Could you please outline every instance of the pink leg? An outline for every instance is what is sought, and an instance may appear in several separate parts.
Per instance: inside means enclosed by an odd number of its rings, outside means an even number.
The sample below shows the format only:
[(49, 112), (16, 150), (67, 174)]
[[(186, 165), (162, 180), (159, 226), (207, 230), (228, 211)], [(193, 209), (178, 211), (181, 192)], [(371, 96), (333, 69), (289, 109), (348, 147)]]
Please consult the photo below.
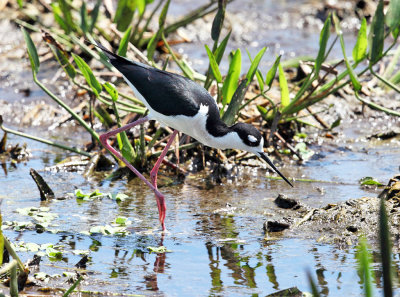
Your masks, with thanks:
[[(157, 190), (157, 176), (159, 168), (168, 151), (169, 148), (173, 142), (178, 131), (174, 130), (169, 139), (159, 158), (156, 162), (153, 168), (150, 173), (150, 177), (152, 182), (152, 184)], [(165, 203), (165, 199), (161, 200), (157, 200), (158, 205), (158, 206), (160, 210), (160, 208), (165, 211), (159, 212), (160, 217), (159, 219), (164, 227), (165, 213), (166, 207)]]
[[(147, 116), (127, 125), (114, 130), (108, 132), (100, 136), (100, 140), (103, 146), (113, 154), (119, 159), (134, 173), (144, 182), (145, 182), (148, 187), (153, 190), (155, 194), (159, 212), (159, 216), (163, 231), (165, 229), (165, 225), (164, 223), (166, 207), (165, 202), (164, 195), (159, 192), (156, 187), (151, 183), (135, 168), (115, 149), (108, 143), (108, 138), (117, 134), (121, 132), (129, 129), (135, 126), (143, 123), (149, 120)], [(165, 158), (165, 153), (164, 156)]]

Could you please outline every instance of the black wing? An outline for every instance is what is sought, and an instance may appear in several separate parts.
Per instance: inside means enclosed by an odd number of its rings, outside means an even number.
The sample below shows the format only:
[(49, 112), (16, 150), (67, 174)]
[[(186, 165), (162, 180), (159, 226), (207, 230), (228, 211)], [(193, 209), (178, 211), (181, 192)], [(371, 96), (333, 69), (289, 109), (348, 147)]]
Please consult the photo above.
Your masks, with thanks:
[(181, 115), (194, 116), (198, 111), (201, 104), (207, 105), (211, 108), (217, 108), (215, 101), (207, 91), (196, 83), (191, 80), (179, 75), (164, 71), (158, 69), (141, 63), (132, 61), (111, 52), (99, 44), (97, 46), (106, 54), (109, 59), (111, 64), (116, 68), (124, 75), (126, 79), (130, 81), (145, 99), (152, 109), (162, 114), (169, 116)]

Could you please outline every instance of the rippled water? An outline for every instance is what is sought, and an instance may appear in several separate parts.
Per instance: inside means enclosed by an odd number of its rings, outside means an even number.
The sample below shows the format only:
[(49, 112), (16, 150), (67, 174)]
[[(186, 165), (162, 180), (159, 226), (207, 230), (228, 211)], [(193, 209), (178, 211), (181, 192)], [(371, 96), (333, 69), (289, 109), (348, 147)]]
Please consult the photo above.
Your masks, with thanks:
[[(71, 271), (82, 256), (73, 254), (74, 250), (90, 250), (85, 279), (79, 289), (94, 291), (157, 296), (262, 296), (294, 286), (303, 291), (310, 291), (305, 273), (308, 269), (317, 281), (324, 296), (360, 296), (362, 289), (357, 273), (354, 248), (340, 250), (335, 246), (319, 243), (301, 234), (295, 238), (280, 237), (266, 239), (262, 227), (266, 218), (273, 218), (276, 208), (273, 201), (280, 192), (314, 207), (365, 196), (376, 196), (377, 192), (361, 189), (357, 181), (364, 176), (374, 176), (384, 183), (399, 171), (398, 156), (400, 152), (399, 139), (384, 141), (366, 141), (366, 137), (376, 129), (383, 130), (399, 123), (384, 119), (373, 122), (363, 120), (345, 123), (340, 127), (341, 135), (334, 140), (310, 147), (317, 152), (310, 161), (302, 165), (290, 164), (281, 169), (286, 176), (319, 180), (312, 182), (297, 182), (292, 190), (284, 182), (267, 179), (267, 171), (237, 168), (237, 174), (225, 179), (218, 185), (209, 182), (207, 172), (189, 176), (184, 182), (161, 188), (167, 199), (167, 226), (169, 233), (161, 236), (154, 194), (138, 180), (106, 181), (87, 180), (77, 173), (59, 173), (42, 170), (47, 166), (51, 166), (66, 157), (66, 153), (32, 141), (26, 141), (33, 153), (30, 160), (17, 164), (6, 161), (0, 174), (0, 195), (3, 221), (32, 220), (17, 213), (16, 208), (45, 206), (58, 215), (51, 229), (58, 229), (59, 233), (24, 231), (20, 232), (5, 230), (4, 234), (13, 242), (53, 243), (63, 245), (63, 258), (55, 262), (45, 256), (39, 270), (51, 275)], [(287, 28), (283, 26), (261, 36), (249, 51), (254, 54), (256, 49), (269, 44), (274, 46), (271, 57), (283, 50), (290, 55), (315, 54), (319, 36), (316, 30), (303, 31), (295, 27)], [(294, 11), (296, 1), (251, 1), (248, 7), (258, 15), (265, 22), (285, 10)], [(132, 222), (127, 236), (89, 235), (85, 234), (92, 226), (109, 224), (120, 216), (127, 216)], [(79, 145), (89, 139), (86, 134), (75, 132), (71, 139), (71, 128), (60, 128), (49, 133), (43, 128), (21, 127), (26, 132)], [(126, 201), (118, 203), (106, 197), (85, 203), (65, 194), (74, 192), (78, 188), (86, 192), (98, 189), (103, 192), (122, 192), (130, 196)], [(30, 167), (38, 170), (60, 198), (67, 199), (42, 202), (29, 172)], [(9, 75), (0, 84), (0, 99), (10, 102), (24, 99), (13, 91), (18, 87), (11, 82), (19, 76), (6, 67)], [(205, 54), (198, 51), (198, 44), (205, 42), (201, 38), (199, 43), (183, 44), (181, 48), (200, 68)], [(241, 5), (236, 1), (231, 10), (230, 22), (235, 25), (235, 13), (239, 25), (244, 23), (243, 15), (238, 12)], [(33, 87), (30, 97), (25, 98), (26, 102), (45, 99), (44, 94)], [(149, 252), (147, 247), (163, 245), (171, 252), (159, 255)], [(32, 88), (29, 69), (21, 69), (22, 82)], [(49, 286), (68, 287), (65, 276), (50, 281)], [(41, 72), (44, 78), (55, 71), (43, 65)], [(9, 143), (15, 144), (25, 140), (9, 134)], [(33, 256), (33, 252), (20, 252), (20, 257), (25, 261)], [(250, 29), (257, 25), (255, 16), (244, 28)], [(380, 284), (379, 265), (374, 265), (378, 284)], [(179, 7), (170, 6), (175, 16), (180, 14)], [(230, 47), (235, 48), (244, 41), (236, 39)], [(252, 39), (258, 31), (252, 30), (247, 38)], [(299, 47), (295, 37), (299, 38), (305, 46)], [(263, 9), (272, 12), (263, 14)], [(265, 59), (268, 64), (273, 59)]]

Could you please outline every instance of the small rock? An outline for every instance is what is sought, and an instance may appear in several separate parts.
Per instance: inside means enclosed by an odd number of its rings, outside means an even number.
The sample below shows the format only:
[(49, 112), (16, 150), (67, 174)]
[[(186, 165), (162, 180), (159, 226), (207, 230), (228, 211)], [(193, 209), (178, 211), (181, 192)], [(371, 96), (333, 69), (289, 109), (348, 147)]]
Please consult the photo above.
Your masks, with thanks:
[(289, 228), (290, 226), (289, 224), (285, 222), (271, 221), (266, 221), (264, 224), (264, 231), (269, 232), (280, 232), (285, 230)]
[(350, 232), (354, 233), (358, 231), (358, 228), (355, 226), (351, 225), (347, 227), (346, 230), (348, 230)]
[(294, 207), (299, 206), (299, 202), (294, 199), (290, 198), (289, 199), (286, 195), (280, 194), (278, 196), (274, 201), (277, 206), (281, 208), (288, 209), (293, 209)]

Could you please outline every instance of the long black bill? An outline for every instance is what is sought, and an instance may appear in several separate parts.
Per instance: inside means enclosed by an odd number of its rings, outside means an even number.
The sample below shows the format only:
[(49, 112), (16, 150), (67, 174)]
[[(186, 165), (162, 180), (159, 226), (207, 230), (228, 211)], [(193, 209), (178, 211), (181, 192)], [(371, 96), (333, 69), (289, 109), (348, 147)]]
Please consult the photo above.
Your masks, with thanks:
[(259, 155), (260, 157), (268, 163), (268, 165), (272, 167), (282, 178), (284, 180), (291, 186), (293, 187), (292, 183), (279, 171), (268, 157), (264, 152), (260, 152)]

